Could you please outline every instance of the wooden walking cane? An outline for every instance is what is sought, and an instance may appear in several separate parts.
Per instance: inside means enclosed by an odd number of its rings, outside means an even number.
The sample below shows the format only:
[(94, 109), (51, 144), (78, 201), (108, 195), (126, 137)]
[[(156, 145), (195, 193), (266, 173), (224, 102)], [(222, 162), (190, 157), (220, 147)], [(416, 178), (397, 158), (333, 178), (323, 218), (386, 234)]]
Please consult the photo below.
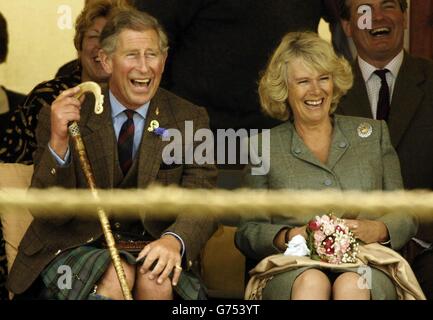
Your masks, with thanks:
[[(105, 239), (109, 249), (110, 255), (112, 259), (117, 276), (119, 280), (123, 295), (126, 300), (132, 300), (132, 296), (127, 283), (125, 273), (120, 258), (119, 253), (115, 245), (115, 241), (111, 230), (109, 221), (105, 212), (102, 208), (98, 207), (97, 211)], [(80, 164), (86, 178), (87, 183), (90, 189), (94, 199), (99, 200), (99, 198), (93, 173), (90, 163), (88, 159), (83, 141), (80, 132), (77, 121), (72, 121), (69, 126), (68, 129), (78, 155)], [(95, 113), (100, 115), (103, 111), (103, 97), (100, 86), (94, 82), (88, 81), (78, 85), (81, 90), (74, 96), (77, 98), (81, 97), (86, 92), (92, 92), (95, 97)]]

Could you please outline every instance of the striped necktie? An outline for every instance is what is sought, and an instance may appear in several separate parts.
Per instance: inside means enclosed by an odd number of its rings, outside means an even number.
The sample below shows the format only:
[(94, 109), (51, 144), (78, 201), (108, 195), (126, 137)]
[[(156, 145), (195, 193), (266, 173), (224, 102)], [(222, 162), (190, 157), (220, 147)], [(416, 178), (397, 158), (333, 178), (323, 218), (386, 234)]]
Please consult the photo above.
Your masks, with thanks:
[(118, 153), (120, 166), (125, 176), (132, 164), (133, 145), (134, 139), (134, 132), (135, 128), (133, 118), (135, 111), (129, 109), (124, 111), (127, 116), (127, 120), (123, 124), (120, 131), (118, 141)]

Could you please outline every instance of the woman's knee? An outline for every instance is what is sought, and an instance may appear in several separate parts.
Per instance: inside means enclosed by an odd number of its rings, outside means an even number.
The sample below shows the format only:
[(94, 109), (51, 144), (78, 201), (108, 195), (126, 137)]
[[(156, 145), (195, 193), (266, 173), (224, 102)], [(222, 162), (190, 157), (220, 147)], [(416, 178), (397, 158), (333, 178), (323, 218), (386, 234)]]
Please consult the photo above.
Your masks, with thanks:
[(315, 269), (310, 269), (305, 271), (297, 277), (293, 284), (292, 291), (292, 299), (329, 299), (331, 291), (331, 284), (326, 274), (319, 270)]
[(345, 272), (338, 277), (335, 281), (332, 288), (333, 299), (338, 300), (370, 300), (370, 290), (363, 285), (361, 276), (354, 272)]

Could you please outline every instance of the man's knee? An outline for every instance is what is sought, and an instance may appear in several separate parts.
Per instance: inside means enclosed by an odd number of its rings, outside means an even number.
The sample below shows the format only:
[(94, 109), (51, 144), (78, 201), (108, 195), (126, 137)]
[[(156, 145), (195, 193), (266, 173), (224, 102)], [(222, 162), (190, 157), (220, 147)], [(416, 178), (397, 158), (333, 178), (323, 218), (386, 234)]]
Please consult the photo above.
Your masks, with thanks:
[[(124, 299), (123, 293), (120, 284), (116, 271), (112, 262), (106, 271), (97, 284), (97, 288), (96, 293), (109, 298), (117, 300), (121, 300)], [(125, 274), (127, 283), (130, 290), (134, 287), (135, 279), (135, 267), (122, 260), (122, 264)]]
[(134, 292), (136, 299), (143, 300), (154, 300), (152, 299), (161, 300), (169, 300), (173, 298), (173, 289), (171, 283), (171, 278), (166, 278), (161, 285), (157, 283), (157, 278), (151, 281), (149, 278), (149, 273), (145, 274), (138, 274), (136, 280)]

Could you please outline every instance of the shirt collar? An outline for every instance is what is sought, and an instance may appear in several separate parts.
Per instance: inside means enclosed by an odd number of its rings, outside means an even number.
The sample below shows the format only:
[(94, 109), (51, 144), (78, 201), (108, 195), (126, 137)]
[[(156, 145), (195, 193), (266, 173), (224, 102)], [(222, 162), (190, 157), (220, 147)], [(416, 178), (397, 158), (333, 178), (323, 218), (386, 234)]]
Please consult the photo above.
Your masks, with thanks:
[[(122, 105), (110, 90), (109, 91), (109, 97), (111, 106), (112, 114), (112, 118), (115, 118), (125, 111), (127, 108)], [(134, 110), (138, 114), (145, 119), (147, 114), (147, 110), (148, 110), (150, 104), (150, 100), (138, 108)]]
[[(404, 55), (404, 50), (400, 50), (402, 51), (392, 59), (384, 68), (384, 69), (388, 69), (394, 78), (396, 78), (403, 61)], [(373, 66), (358, 56), (358, 63), (363, 77), (365, 82), (367, 82), (371, 77), (374, 72), (377, 68)]]

